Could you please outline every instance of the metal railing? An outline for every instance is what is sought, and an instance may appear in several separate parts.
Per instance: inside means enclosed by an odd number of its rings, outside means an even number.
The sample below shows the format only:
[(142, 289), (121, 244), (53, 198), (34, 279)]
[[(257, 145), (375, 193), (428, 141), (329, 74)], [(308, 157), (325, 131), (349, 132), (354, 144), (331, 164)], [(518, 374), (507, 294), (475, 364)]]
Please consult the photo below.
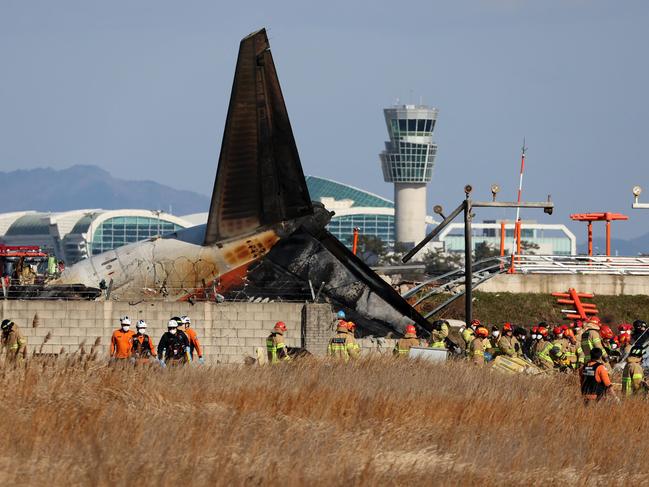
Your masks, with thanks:
[(562, 256), (552, 255), (548, 256), (538, 255), (517, 255), (511, 258), (514, 262), (515, 273), (526, 274), (594, 274), (617, 275), (649, 275), (649, 257), (581, 256)]

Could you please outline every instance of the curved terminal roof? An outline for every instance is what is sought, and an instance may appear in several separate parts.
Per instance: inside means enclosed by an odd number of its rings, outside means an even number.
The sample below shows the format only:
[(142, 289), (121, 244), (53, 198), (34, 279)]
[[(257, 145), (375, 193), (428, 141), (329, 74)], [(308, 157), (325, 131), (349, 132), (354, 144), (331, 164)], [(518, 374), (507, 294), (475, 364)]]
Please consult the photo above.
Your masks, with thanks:
[(351, 201), (351, 207), (373, 207), (394, 208), (394, 203), (387, 199), (367, 191), (342, 183), (329, 179), (312, 176), (307, 176), (306, 180), (311, 199), (315, 201), (323, 202), (321, 198), (330, 199), (334, 199), (337, 201)]

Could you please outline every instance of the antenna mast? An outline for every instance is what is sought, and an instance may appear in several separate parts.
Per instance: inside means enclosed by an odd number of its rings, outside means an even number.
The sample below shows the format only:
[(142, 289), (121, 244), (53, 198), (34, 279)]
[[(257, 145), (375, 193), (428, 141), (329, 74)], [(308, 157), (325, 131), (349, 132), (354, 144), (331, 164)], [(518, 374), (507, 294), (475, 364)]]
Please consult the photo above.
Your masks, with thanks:
[[(525, 165), (525, 159), (527, 148), (525, 144), (525, 137), (521, 151), (521, 163), (519, 184), (518, 195), (518, 204), (520, 204), (522, 199), (522, 190), (523, 180)], [(521, 253), (521, 226), (520, 211), (520, 207), (517, 207), (515, 229), (516, 251), (517, 255)]]

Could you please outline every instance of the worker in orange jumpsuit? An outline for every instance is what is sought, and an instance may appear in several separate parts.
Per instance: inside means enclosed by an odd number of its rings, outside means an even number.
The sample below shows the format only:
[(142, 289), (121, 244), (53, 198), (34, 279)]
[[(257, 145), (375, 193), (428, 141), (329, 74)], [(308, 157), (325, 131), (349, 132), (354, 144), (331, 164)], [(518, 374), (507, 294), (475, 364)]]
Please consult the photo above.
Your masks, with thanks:
[(197, 333), (191, 326), (191, 320), (189, 316), (181, 316), (180, 319), (185, 328), (185, 333), (189, 342), (191, 360), (194, 361), (194, 349), (196, 352), (198, 357), (198, 361), (202, 366), (204, 363), (203, 353), (201, 345), (197, 337)]
[(147, 324), (144, 320), (139, 320), (136, 325), (137, 334), (134, 335), (132, 339), (132, 347), (131, 360), (137, 364), (145, 364), (149, 363), (151, 357), (155, 358), (157, 354), (156, 353), (155, 347), (152, 339), (146, 334)]
[(601, 400), (609, 395), (616, 398), (614, 391), (611, 389), (612, 385), (607, 369), (603, 361), (603, 350), (600, 348), (593, 348), (590, 352), (590, 359), (580, 370), (580, 381), (582, 397), (587, 405)]
[(123, 316), (120, 321), (120, 328), (114, 331), (111, 338), (110, 347), (110, 351), (109, 353), (111, 362), (117, 361), (128, 360), (132, 354), (132, 338), (135, 334), (131, 329), (130, 331), (131, 321), (128, 316)]

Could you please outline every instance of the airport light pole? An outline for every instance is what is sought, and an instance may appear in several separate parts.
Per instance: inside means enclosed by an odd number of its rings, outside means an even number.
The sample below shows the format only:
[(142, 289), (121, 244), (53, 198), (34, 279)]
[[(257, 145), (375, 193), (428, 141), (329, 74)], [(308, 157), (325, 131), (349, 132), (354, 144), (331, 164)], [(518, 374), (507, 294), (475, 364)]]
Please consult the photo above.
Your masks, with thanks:
[(464, 213), (465, 260), (465, 321), (468, 326), (472, 319), (473, 266), (472, 251), (472, 230), (473, 208), (534, 208), (543, 209), (545, 213), (552, 215), (554, 206), (549, 195), (547, 202), (496, 202), (496, 196), (501, 188), (495, 184), (491, 186), (493, 201), (474, 201), (470, 198), (474, 187), (468, 185), (464, 186), (465, 198), (462, 202), (448, 217), (444, 217), (442, 207), (438, 205), (434, 207), (434, 211), (442, 217), (443, 221), (419, 243), (403, 257), (402, 261), (406, 263), (420, 251), (429, 242), (434, 238), (462, 212)]
[(649, 209), (649, 203), (641, 203), (639, 202), (639, 198), (642, 192), (642, 187), (637, 185), (633, 187), (632, 192), (634, 196), (634, 202), (632, 205), (632, 209)]

